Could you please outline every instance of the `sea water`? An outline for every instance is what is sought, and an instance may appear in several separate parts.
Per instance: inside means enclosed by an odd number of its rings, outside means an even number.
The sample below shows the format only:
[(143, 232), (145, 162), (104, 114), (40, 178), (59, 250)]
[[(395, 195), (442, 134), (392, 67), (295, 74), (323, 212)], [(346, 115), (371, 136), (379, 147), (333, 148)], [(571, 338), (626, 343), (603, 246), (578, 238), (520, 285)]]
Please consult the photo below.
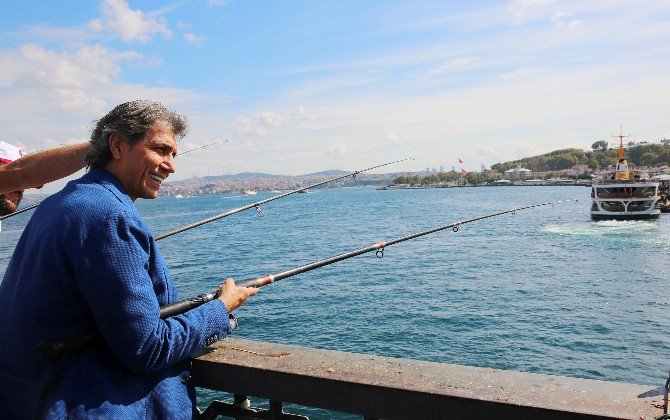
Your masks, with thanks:
[[(240, 280), (276, 273), (304, 264), (424, 230), (493, 213), (551, 201), (579, 200), (534, 208), (462, 225), (457, 233), (450, 229), (385, 248), (383, 259), (369, 253), (269, 285), (236, 311), (241, 326), (233, 334), (240, 338), (343, 351), (483, 367), (662, 386), (670, 368), (670, 340), (666, 334), (670, 323), (668, 255), (670, 248), (670, 213), (652, 221), (590, 221), (590, 188), (570, 186), (499, 187), (381, 190), (370, 188), (327, 189), (286, 198), (237, 214), (162, 240), (158, 242), (182, 298), (212, 290), (228, 277)], [(266, 192), (253, 197), (221, 195), (136, 201), (140, 211), (155, 235), (272, 196)], [(11, 253), (30, 214), (4, 220), (0, 240), (0, 270), (4, 272)], [(318, 418), (350, 418), (345, 414), (290, 406), (285, 410)], [(201, 407), (212, 399), (229, 397), (201, 389)]]

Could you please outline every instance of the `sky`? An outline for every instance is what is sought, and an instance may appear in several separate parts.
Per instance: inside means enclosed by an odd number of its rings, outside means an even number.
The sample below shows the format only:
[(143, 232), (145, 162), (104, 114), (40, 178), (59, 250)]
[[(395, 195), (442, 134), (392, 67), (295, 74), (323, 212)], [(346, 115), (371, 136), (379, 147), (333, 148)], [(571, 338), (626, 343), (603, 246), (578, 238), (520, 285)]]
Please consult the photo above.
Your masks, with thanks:
[(634, 140), (656, 142), (670, 137), (670, 1), (607, 0), (417, 1), (374, 0), (302, 1), (179, 0), (167, 2), (118, 0), (51, 2), (26, 0), (6, 4), (0, 17), (0, 140), (20, 145), (29, 152), (88, 140), (93, 122), (121, 103), (137, 99), (155, 99), (189, 118), (190, 132), (178, 145), (183, 151), (221, 140), (229, 140), (179, 157), (170, 180), (244, 172), (296, 175), (331, 169), (355, 170), (410, 157), (415, 159), (377, 171), (417, 171), (429, 167), (472, 171), (498, 163), (569, 147), (588, 149), (593, 142), (612, 139), (621, 129)]

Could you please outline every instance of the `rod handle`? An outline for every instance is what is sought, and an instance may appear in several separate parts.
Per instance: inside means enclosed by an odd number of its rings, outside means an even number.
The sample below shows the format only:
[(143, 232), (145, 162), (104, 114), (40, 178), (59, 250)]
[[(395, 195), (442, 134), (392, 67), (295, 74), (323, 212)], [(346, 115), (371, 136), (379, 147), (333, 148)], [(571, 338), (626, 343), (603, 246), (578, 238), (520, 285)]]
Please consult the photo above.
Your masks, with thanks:
[(49, 340), (40, 342), (37, 347), (38, 351), (43, 358), (47, 360), (53, 360), (61, 354), (87, 345), (95, 341), (98, 336), (93, 332), (86, 332), (83, 333), (72, 335), (59, 340)]
[[(52, 360), (64, 353), (90, 344), (98, 338), (97, 334), (93, 332), (86, 332), (66, 337), (58, 340), (49, 340), (38, 343), (38, 351), (43, 358), (48, 360)], [(180, 301), (160, 308), (160, 318), (163, 319), (189, 311), (189, 310), (216, 299), (219, 290), (214, 291)], [(229, 313), (232, 329), (236, 329), (238, 325), (236, 318)]]
[(163, 319), (184, 313), (194, 308), (198, 307), (215, 299), (218, 297), (218, 289), (211, 292), (189, 298), (164, 306), (160, 308), (160, 318)]

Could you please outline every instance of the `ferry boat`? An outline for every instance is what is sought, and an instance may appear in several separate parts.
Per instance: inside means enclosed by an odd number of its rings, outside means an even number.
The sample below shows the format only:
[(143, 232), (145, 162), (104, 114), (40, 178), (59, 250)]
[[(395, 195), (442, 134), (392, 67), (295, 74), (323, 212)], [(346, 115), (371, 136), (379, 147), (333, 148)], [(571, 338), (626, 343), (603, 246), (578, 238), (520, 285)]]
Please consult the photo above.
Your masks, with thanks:
[(245, 190), (243, 193), (244, 196), (254, 196), (258, 193), (256, 191), (252, 190)]
[(645, 172), (637, 170), (629, 170), (627, 162), (624, 158), (623, 145), (623, 138), (628, 136), (619, 135), (614, 137), (620, 137), (619, 157), (615, 170), (601, 173), (601, 177), (593, 180), (591, 192), (592, 201), (591, 212), (591, 218), (595, 220), (624, 220), (649, 219), (658, 217), (661, 213), (657, 206), (659, 198), (659, 183), (651, 180)]

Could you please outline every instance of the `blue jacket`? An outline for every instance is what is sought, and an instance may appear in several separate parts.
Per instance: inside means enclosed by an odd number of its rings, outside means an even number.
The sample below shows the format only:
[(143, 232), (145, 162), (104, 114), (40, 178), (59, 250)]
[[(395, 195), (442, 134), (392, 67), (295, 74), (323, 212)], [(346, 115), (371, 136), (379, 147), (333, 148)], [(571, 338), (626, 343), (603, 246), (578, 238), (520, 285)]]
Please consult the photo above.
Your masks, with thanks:
[[(19, 240), (0, 287), (0, 411), (2, 418), (113, 418), (134, 419), (157, 418), (191, 418), (195, 412), (195, 389), (190, 377), (191, 357), (216, 340), (224, 338), (231, 330), (227, 312), (222, 302), (215, 300), (183, 314), (164, 320), (159, 318), (159, 307), (179, 300), (168, 270), (150, 232), (123, 188), (114, 176), (104, 170), (91, 169), (84, 177), (68, 183), (62, 191), (49, 197), (38, 207)], [(53, 361), (44, 360), (37, 352), (38, 343), (95, 330), (102, 338), (96, 344), (65, 354)]]

